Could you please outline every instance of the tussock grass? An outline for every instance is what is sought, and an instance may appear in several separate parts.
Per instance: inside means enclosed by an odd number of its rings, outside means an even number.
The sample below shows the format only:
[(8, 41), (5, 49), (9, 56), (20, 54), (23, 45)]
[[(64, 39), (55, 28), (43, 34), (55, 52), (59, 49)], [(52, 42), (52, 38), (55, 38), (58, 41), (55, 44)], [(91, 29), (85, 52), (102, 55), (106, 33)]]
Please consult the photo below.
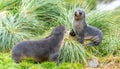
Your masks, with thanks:
[(60, 62), (67, 62), (76, 63), (74, 62), (86, 63), (86, 58), (87, 56), (85, 51), (83, 50), (85, 50), (83, 46), (81, 45), (79, 44), (81, 43), (77, 43), (77, 42), (73, 40), (69, 40), (65, 42), (63, 47), (60, 52), (59, 59)]

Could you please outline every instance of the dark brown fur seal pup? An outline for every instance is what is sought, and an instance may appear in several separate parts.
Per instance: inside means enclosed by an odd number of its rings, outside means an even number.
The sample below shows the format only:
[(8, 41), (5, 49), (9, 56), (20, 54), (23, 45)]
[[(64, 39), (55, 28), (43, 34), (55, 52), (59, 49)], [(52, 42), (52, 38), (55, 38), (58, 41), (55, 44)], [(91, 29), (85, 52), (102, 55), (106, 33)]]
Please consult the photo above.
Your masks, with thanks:
[(41, 40), (37, 40), (23, 41), (15, 45), (12, 50), (12, 59), (17, 63), (18, 63), (22, 60), (26, 58), (31, 58), (36, 62), (51, 61), (57, 62), (58, 58), (59, 51), (61, 46), (62, 41), (63, 41), (66, 30), (64, 26), (60, 26), (56, 27), (48, 37)]
[(76, 36), (77, 34), (77, 41), (78, 41), (82, 44), (84, 44), (84, 40), (90, 40), (91, 42), (86, 45), (89, 46), (95, 46), (100, 44), (102, 40), (102, 34), (101, 30), (98, 29), (92, 26), (88, 26), (86, 23), (85, 18), (85, 12), (83, 10), (77, 9), (74, 13), (74, 15), (72, 25), (72, 30), (70, 32), (71, 37), (72, 36)]

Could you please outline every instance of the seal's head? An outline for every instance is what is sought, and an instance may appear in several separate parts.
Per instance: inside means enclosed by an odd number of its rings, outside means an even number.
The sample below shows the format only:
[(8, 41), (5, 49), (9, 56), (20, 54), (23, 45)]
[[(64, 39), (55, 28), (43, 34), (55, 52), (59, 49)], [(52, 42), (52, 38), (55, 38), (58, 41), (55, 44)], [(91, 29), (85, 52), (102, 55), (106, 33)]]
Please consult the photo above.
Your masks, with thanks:
[(74, 13), (74, 19), (76, 20), (80, 20), (85, 19), (85, 12), (84, 11), (80, 9), (76, 9)]
[(56, 27), (55, 28), (52, 32), (52, 34), (57, 35), (65, 35), (66, 33), (66, 27), (62, 25)]

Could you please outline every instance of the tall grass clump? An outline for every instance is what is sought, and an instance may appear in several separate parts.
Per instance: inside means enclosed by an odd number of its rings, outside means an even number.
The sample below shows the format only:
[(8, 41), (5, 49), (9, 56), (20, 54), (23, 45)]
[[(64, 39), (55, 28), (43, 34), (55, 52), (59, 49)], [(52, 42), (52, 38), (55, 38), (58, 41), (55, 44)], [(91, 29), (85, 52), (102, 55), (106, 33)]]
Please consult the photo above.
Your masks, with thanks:
[(22, 40), (30, 38), (30, 37), (36, 35), (31, 33), (34, 33), (32, 31), (36, 30), (31, 26), (35, 26), (34, 27), (38, 25), (33, 24), (31, 24), (36, 22), (32, 22), (36, 20), (30, 20), (24, 16), (22, 15), (15, 15), (8, 13), (7, 15), (7, 12), (5, 17), (2, 13), (0, 16), (0, 50), (6, 50), (4, 49), (8, 50), (11, 49), (13, 45)]
[[(65, 39), (65, 42), (62, 48), (61, 49), (59, 56), (59, 63), (67, 62), (74, 63), (79, 63), (86, 64), (88, 58), (94, 57), (92, 55), (86, 51), (84, 46), (83, 46), (78, 42), (77, 42), (74, 40), (70, 38), (66, 38), (68, 39)], [(70, 37), (71, 37), (71, 36), (70, 35)]]
[(35, 17), (39, 22), (40, 20), (39, 24), (41, 25), (41, 29), (48, 30), (50, 26), (51, 27), (58, 25), (60, 23), (55, 22), (58, 20), (56, 20), (56, 16), (59, 16), (60, 15), (59, 8), (57, 5), (58, 3), (62, 3), (61, 2), (60, 0), (47, 0), (49, 1), (41, 0), (35, 0), (37, 1), (32, 0), (28, 0), (26, 1), (22, 0), (22, 4), (19, 11), (22, 15), (22, 13), (28, 14), (34, 16), (35, 16)]
[(82, 46), (80, 46), (77, 42), (76, 44), (74, 40), (74, 42), (72, 41), (66, 41), (62, 49), (61, 50), (59, 58), (61, 62), (81, 62), (81, 60), (84, 60), (82, 62), (85, 62), (85, 59), (83, 58), (86, 58), (86, 55)]

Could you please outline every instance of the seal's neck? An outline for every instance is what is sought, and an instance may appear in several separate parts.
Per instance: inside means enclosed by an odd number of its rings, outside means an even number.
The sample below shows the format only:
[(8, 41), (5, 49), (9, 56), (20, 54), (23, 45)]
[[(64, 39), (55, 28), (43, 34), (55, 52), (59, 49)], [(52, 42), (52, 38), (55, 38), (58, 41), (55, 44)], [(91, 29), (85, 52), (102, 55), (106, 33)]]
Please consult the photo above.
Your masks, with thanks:
[(84, 27), (87, 27), (86, 21), (84, 17), (84, 19), (75, 20), (74, 18), (73, 23), (83, 24)]

